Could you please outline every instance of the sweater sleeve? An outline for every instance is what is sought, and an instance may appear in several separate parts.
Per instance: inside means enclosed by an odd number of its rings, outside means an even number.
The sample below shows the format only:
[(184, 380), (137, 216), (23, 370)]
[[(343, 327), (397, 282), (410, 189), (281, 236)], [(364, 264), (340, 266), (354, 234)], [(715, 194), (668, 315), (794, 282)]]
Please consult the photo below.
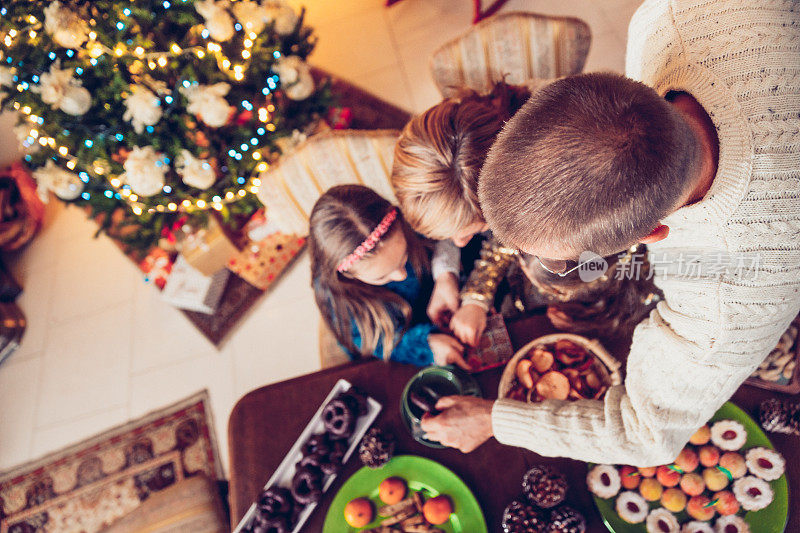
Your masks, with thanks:
[[(401, 336), (390, 355), (390, 359), (395, 362), (411, 364), (418, 366), (425, 366), (433, 364), (433, 355), (428, 342), (428, 335), (434, 331), (434, 325), (427, 323), (423, 323), (412, 326)], [(362, 344), (361, 335), (355, 322), (351, 321), (351, 332), (353, 341), (356, 347), (360, 349)], [(383, 360), (383, 338), (378, 341), (375, 351), (372, 355)], [(349, 354), (352, 359), (354, 354)]]
[(391, 354), (391, 360), (395, 362), (411, 364), (418, 366), (427, 366), (433, 364), (433, 355), (428, 340), (428, 335), (434, 331), (434, 325), (427, 323), (422, 323), (410, 327), (400, 339)]
[(494, 434), (501, 443), (524, 447), (546, 456), (566, 456), (589, 462), (650, 466), (672, 462), (690, 436), (712, 416), (721, 405), (727, 401), (770, 351), (797, 311), (797, 305), (776, 304), (771, 312), (758, 316), (742, 317), (728, 311), (725, 304), (715, 305), (711, 291), (726, 292), (725, 283), (702, 284), (693, 296), (685, 294), (689, 302), (703, 297), (711, 300), (710, 304), (691, 309), (685, 303), (671, 308), (667, 302), (661, 302), (648, 319), (636, 327), (627, 364), (625, 384), (610, 388), (603, 401), (585, 400), (572, 402), (549, 400), (535, 405), (504, 399), (495, 402), (492, 413)]
[(460, 249), (449, 239), (438, 241), (435, 245), (433, 255), (431, 262), (431, 271), (434, 281), (440, 276), (445, 273), (453, 273), (457, 279), (460, 271)]
[(514, 249), (505, 247), (492, 237), (483, 242), (479, 257), (475, 262), (474, 267), (467, 281), (461, 291), (461, 297), (462, 305), (469, 304), (477, 305), (488, 311), (492, 304), (497, 292), (498, 286), (505, 276), (510, 266), (517, 257), (517, 253)]

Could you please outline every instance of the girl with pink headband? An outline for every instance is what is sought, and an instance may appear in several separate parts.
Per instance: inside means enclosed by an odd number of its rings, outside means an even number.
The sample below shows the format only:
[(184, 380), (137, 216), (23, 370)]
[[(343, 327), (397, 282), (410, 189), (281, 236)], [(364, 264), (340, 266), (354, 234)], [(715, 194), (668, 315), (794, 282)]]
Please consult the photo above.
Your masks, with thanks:
[(433, 364), (454, 364), (469, 370), (463, 356), (464, 346), (452, 336), (439, 332), (426, 316), (426, 309), (432, 286), (430, 271), (430, 249), (410, 228), (397, 208), (369, 188), (357, 184), (332, 187), (316, 202), (310, 217), (309, 243), (313, 284), (316, 300), (324, 319), (342, 346), (353, 359), (370, 356), (422, 366)]

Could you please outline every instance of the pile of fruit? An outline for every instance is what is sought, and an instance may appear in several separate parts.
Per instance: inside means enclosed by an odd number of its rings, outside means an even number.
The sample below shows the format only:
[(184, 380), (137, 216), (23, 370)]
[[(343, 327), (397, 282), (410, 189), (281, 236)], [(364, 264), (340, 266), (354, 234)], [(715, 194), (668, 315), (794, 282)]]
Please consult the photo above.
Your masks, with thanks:
[(710, 427), (706, 425), (696, 432), (672, 464), (649, 468), (638, 468), (631, 466), (596, 465), (589, 472), (586, 479), (590, 490), (600, 499), (615, 499), (615, 508), (621, 518), (630, 523), (645, 523), (648, 532), (661, 533), (749, 533), (750, 529), (743, 517), (744, 511), (757, 511), (768, 506), (773, 501), (773, 491), (769, 482), (776, 480), (784, 474), (785, 460), (776, 450), (760, 447), (742, 449), (748, 437), (745, 428), (734, 420), (720, 420)]
[(344, 508), (344, 518), (347, 524), (355, 528), (364, 528), (374, 521), (376, 516), (381, 517), (380, 525), (363, 533), (442, 533), (441, 529), (434, 527), (449, 521), (454, 509), (452, 501), (448, 495), (439, 495), (426, 499), (422, 491), (410, 490), (406, 481), (398, 476), (385, 478), (379, 485), (378, 490), (379, 499), (384, 505), (376, 510), (372, 500), (367, 497), (354, 498)]
[(515, 378), (506, 397), (519, 401), (536, 402), (548, 399), (601, 399), (609, 387), (607, 376), (600, 362), (595, 355), (583, 347), (567, 339), (561, 339), (553, 343), (536, 346), (516, 363)]

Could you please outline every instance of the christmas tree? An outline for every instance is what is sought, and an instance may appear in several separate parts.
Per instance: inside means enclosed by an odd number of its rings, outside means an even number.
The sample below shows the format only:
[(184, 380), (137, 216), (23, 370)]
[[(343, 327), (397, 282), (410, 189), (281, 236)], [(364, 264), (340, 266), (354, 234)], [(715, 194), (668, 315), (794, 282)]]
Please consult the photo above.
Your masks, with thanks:
[(255, 197), (260, 181), (258, 177), (281, 152), (276, 141), (310, 124), (329, 107), (329, 90), (316, 86), (305, 60), (316, 43), (311, 29), (303, 23), (303, 16), (279, 0), (195, 0), (66, 0), (62, 1), (6, 0), (0, 9), (0, 96), (3, 108), (19, 111), (17, 131), (42, 196), (52, 193), (65, 201), (89, 207), (93, 216), (104, 214), (104, 229), (129, 228), (113, 235), (135, 250), (147, 250), (178, 220), (202, 226), (212, 210), (226, 219), (234, 215), (249, 215), (261, 206)]

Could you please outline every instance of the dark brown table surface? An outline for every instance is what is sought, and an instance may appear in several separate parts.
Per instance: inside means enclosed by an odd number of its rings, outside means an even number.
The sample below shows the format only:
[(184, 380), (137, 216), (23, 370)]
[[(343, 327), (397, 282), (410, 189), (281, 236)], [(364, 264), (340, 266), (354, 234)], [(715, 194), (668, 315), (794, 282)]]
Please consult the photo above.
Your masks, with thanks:
[[(589, 533), (601, 533), (607, 531), (585, 485), (586, 463), (564, 458), (546, 458), (524, 449), (505, 446), (492, 439), (468, 455), (451, 449), (434, 449), (421, 445), (412, 439), (400, 416), (399, 401), (403, 387), (419, 368), (374, 360), (370, 360), (332, 368), (254, 390), (239, 400), (230, 417), (228, 430), (230, 453), (230, 502), (232, 527), (238, 523), (337, 380), (343, 378), (365, 391), (384, 406), (376, 422), (376, 426), (392, 431), (398, 439), (397, 453), (423, 456), (439, 462), (454, 471), (471, 489), (482, 507), (490, 533), (500, 531), (501, 516), (506, 504), (519, 494), (522, 476), (533, 464), (550, 464), (563, 473), (571, 483), (567, 501), (586, 516)], [(800, 508), (800, 439), (792, 436), (770, 434), (773, 445), (786, 456), (790, 495), (788, 532), (800, 532), (800, 512), (791, 512)], [(328, 507), (340, 486), (362, 465), (355, 456), (345, 466), (302, 530), (320, 533)], [(534, 338), (555, 331), (546, 318), (535, 316), (508, 323), (513, 346), (518, 348)], [(744, 385), (731, 400), (753, 416), (762, 400), (779, 394)], [(501, 369), (495, 369), (475, 375), (485, 398), (496, 398)], [(630, 337), (604, 338), (599, 339), (614, 356), (625, 356), (630, 343)]]

